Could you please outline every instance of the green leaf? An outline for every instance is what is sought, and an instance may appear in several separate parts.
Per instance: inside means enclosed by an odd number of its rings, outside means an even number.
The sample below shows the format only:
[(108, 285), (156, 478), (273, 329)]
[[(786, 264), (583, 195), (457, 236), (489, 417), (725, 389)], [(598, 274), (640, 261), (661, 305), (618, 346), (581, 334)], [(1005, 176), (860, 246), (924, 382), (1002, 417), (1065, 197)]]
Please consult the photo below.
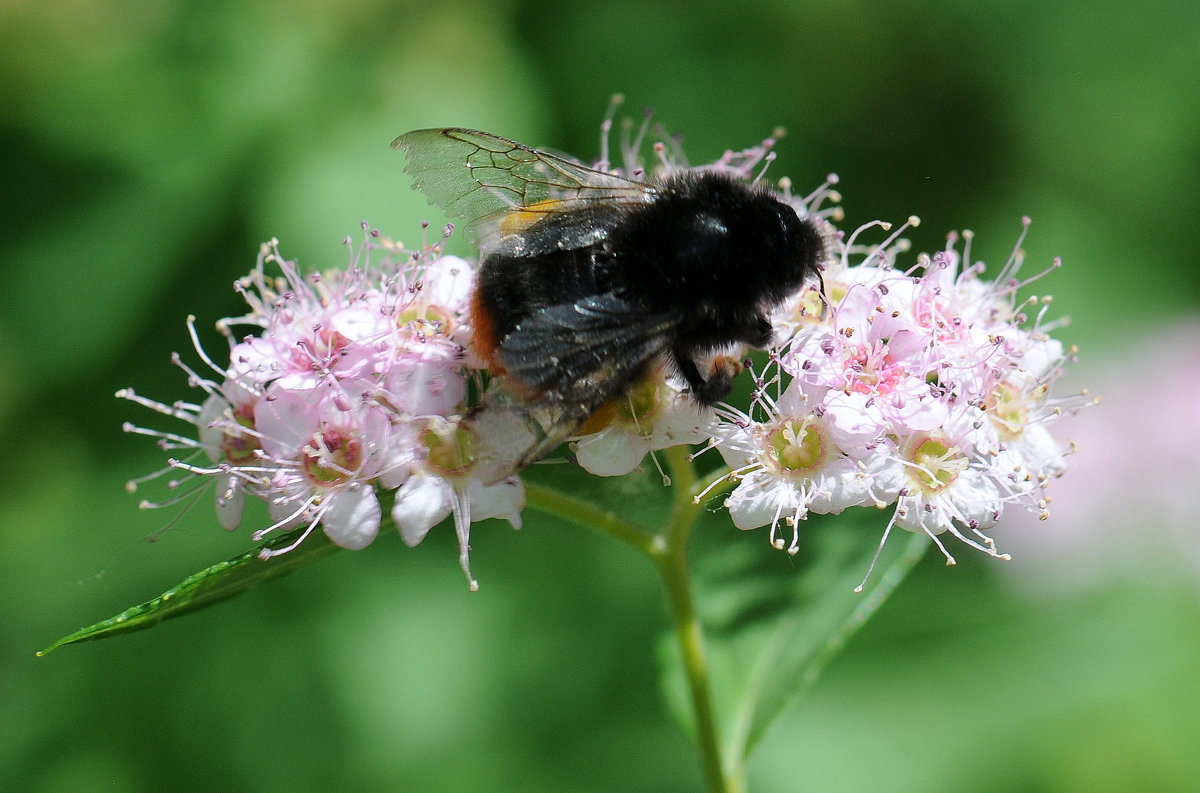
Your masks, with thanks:
[(267, 542), (263, 545), (191, 575), (179, 584), (151, 600), (128, 609), (112, 617), (63, 637), (37, 654), (42, 656), (62, 646), (148, 628), (164, 620), (180, 616), (218, 603), (261, 583), (294, 571), (339, 549), (320, 531), (315, 532), (296, 548), (286, 553), (264, 560), (258, 557), (262, 548), (277, 549), (296, 541), (307, 528), (300, 528)]
[(875, 550), (871, 542), (852, 530), (848, 534), (860, 544), (861, 554), (848, 553), (840, 559), (842, 565), (825, 565), (814, 578), (820, 582), (819, 586), (798, 587), (794, 598), (767, 636), (754, 666), (749, 670), (739, 708), (733, 724), (729, 751), (736, 757), (747, 758), (772, 722), (816, 682), (823, 668), (846, 644), (849, 639), (883, 604), (924, 554), (930, 543), (922, 533), (889, 544), (860, 593), (853, 591), (864, 575), (869, 557)]
[[(721, 548), (704, 548), (694, 555), (700, 613), (705, 624), (710, 683), (721, 726), (726, 769), (741, 768), (770, 725), (816, 683), (822, 669), (845, 645), (849, 638), (876, 612), (925, 552), (929, 544), (926, 536), (892, 537), (860, 593), (854, 592), (868, 568), (878, 540), (875, 523), (860, 523), (850, 514), (811, 522), (803, 537), (801, 554), (794, 560), (736, 536), (741, 542), (721, 542)], [(665, 643), (660, 646), (659, 660), (664, 663), (664, 691), (671, 709), (689, 731), (693, 726), (678, 652)]]

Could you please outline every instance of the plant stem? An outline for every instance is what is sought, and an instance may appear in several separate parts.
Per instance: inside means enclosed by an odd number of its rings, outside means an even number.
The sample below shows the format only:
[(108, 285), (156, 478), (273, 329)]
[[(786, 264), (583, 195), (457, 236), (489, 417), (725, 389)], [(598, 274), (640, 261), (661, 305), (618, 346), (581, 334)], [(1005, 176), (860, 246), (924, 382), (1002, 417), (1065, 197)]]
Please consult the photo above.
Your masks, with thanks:
[(662, 538), (647, 529), (606, 510), (562, 492), (526, 480), (523, 482), (528, 505), (548, 514), (559, 517), (601, 532), (624, 542), (652, 559), (663, 544)]
[(687, 561), (687, 542), (702, 508), (693, 501), (696, 482), (695, 470), (685, 449), (673, 447), (664, 452), (674, 489), (674, 506), (663, 536), (665, 541), (653, 559), (667, 593), (675, 634), (682, 656), (695, 716), (696, 743), (708, 789), (712, 793), (736, 793), (744, 789), (740, 781), (727, 779), (722, 761), (717, 720), (709, 688), (707, 657), (702, 626), (696, 611)]
[(567, 494), (526, 481), (525, 488), (528, 506), (602, 532), (623, 541), (649, 558), (658, 572), (665, 588), (675, 635), (680, 648), (695, 716), (695, 738), (707, 789), (712, 793), (744, 793), (745, 787), (740, 773), (734, 778), (727, 778), (722, 759), (717, 720), (709, 688), (708, 666), (702, 627), (696, 610), (687, 560), (687, 543), (703, 508), (694, 502), (697, 486), (695, 470), (685, 448), (673, 447), (660, 452), (665, 459), (673, 487), (673, 507), (663, 532), (655, 533), (633, 522)]
[(708, 789), (712, 793), (727, 793), (734, 789), (727, 786), (721, 760), (717, 723), (709, 690), (707, 662), (702, 628), (695, 609), (685, 555), (680, 549), (671, 548), (654, 560), (666, 590), (675, 634), (682, 656), (695, 716), (695, 739)]

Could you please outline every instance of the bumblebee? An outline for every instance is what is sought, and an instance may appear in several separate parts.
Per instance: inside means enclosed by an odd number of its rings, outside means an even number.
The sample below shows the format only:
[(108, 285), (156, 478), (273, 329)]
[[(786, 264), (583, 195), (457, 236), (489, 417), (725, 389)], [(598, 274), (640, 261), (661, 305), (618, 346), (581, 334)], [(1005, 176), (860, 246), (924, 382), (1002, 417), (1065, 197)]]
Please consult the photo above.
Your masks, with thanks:
[(641, 181), (601, 170), (485, 132), (456, 128), (409, 131), (391, 145), (407, 154), (407, 170), (417, 188), (453, 220), (464, 221), (482, 256), (469, 308), (474, 350), (513, 395), (515, 404), (536, 421), (540, 431), (513, 468), (520, 468), (552, 451), (604, 403), (622, 396), (661, 362), (683, 379), (696, 403), (712, 406), (728, 395), (738, 368), (717, 354), (736, 344), (767, 347), (773, 334), (768, 312), (818, 275), (825, 244), (817, 220), (803, 217), (768, 190), (715, 171), (684, 171), (657, 181)]

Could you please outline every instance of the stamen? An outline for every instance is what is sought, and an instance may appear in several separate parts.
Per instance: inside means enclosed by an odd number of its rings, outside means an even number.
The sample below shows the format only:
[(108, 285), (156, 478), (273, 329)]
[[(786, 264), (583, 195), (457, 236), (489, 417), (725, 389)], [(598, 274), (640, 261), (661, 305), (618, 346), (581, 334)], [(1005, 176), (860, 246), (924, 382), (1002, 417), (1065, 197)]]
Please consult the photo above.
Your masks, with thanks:
[(885, 544), (895, 524), (897, 515), (894, 513), (886, 526), (884, 531), (870, 562), (867, 570), (862, 580), (853, 590), (856, 594), (862, 592), (866, 582), (875, 568)]
[(469, 591), (476, 592), (479, 588), (479, 584), (471, 573), (469, 554), (470, 550), (469, 541), (469, 536), (471, 521), (471, 506), (469, 497), (464, 490), (456, 486), (453, 494), (456, 504), (453, 514), (455, 529), (459, 545), (459, 557), (460, 565), (468, 581)]
[(609, 148), (610, 135), (616, 112), (624, 102), (625, 98), (623, 94), (617, 93), (612, 96), (607, 110), (601, 124), (600, 145), (600, 156), (596, 169), (607, 173), (611, 167)]
[(264, 561), (276, 556), (285, 554), (300, 546), (310, 535), (316, 526), (315, 521), (306, 526), (304, 530), (297, 539), (285, 546), (278, 548), (263, 547), (259, 552), (259, 558)]

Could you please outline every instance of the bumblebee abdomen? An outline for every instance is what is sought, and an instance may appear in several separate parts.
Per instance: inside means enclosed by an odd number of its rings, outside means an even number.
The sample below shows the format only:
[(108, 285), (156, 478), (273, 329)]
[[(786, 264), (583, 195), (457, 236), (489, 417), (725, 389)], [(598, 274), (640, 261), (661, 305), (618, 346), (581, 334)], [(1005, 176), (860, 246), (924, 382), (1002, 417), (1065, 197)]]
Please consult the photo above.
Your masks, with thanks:
[[(506, 253), (493, 253), (484, 258), (475, 282), (470, 307), (473, 330), (472, 342), (474, 351), (495, 374), (507, 374), (514, 368), (504, 352), (505, 341), (516, 335), (551, 308), (573, 305), (596, 295), (604, 288), (597, 278), (595, 262), (600, 253), (596, 245), (580, 249), (554, 250), (534, 255), (517, 255)], [(524, 355), (544, 354), (548, 358), (555, 357), (557, 346), (575, 343), (569, 328), (564, 327), (558, 337), (545, 340), (522, 348)]]
[(495, 374), (503, 375), (504, 373), (496, 358), (496, 353), (502, 338), (496, 324), (496, 314), (481, 286), (481, 281), (477, 281), (471, 293), (468, 314), (471, 331), (471, 348), (488, 370)]

